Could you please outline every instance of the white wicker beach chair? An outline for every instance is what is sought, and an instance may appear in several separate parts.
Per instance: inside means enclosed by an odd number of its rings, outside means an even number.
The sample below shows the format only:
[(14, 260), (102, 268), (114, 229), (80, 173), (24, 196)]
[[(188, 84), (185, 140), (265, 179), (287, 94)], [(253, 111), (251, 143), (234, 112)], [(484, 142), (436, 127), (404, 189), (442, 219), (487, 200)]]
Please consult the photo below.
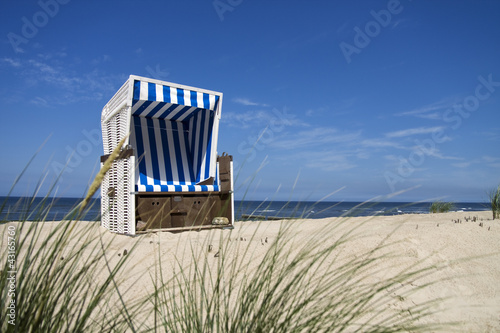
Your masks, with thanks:
[(101, 118), (104, 152), (101, 158), (101, 167), (122, 138), (130, 134), (119, 157), (105, 176), (101, 188), (101, 225), (113, 232), (132, 235), (143, 230), (167, 230), (172, 231), (219, 227), (231, 227), (234, 220), (233, 180), (232, 175), (232, 157), (227, 155), (217, 156), (218, 129), (221, 115), (222, 93), (131, 75), (127, 81), (104, 107)]

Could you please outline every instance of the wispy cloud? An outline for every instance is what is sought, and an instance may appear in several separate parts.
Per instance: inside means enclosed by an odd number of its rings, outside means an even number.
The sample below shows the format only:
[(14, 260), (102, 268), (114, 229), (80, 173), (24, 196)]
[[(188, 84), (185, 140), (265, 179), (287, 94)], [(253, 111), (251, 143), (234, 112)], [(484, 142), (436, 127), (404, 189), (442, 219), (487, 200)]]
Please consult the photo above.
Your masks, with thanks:
[(486, 163), (489, 167), (498, 168), (500, 168), (500, 157), (494, 157), (486, 155), (487, 156), (482, 156), (482, 161)]
[(99, 65), (103, 63), (109, 62), (111, 59), (112, 58), (108, 55), (104, 54), (92, 60), (92, 65)]
[[(450, 156), (444, 155), (437, 147), (433, 147), (431, 148), (426, 148), (425, 151), (425, 155), (439, 159), (444, 160), (463, 160), (463, 158), (458, 157), (454, 156)], [(420, 151), (421, 147), (416, 146), (412, 148), (416, 151)]]
[(405, 111), (394, 114), (396, 116), (410, 116), (424, 119), (437, 120), (442, 120), (442, 113), (446, 110), (450, 108), (455, 104), (459, 102), (459, 98), (445, 98), (441, 100), (430, 104), (429, 104), (407, 111)]
[(315, 152), (313, 153), (306, 154), (302, 157), (307, 161), (305, 165), (306, 167), (331, 172), (343, 171), (355, 168), (357, 165), (351, 161), (350, 161), (348, 156), (341, 154), (337, 152)]
[(230, 126), (242, 128), (253, 128), (262, 129), (266, 127), (270, 122), (273, 116), (268, 111), (258, 110), (260, 111), (238, 112), (225, 112), (221, 120), (222, 122), (226, 123)]
[(365, 139), (360, 142), (361, 145), (365, 147), (374, 148), (395, 148), (402, 149), (406, 148), (402, 146), (399, 143), (385, 139), (376, 138), (374, 139)]
[(5, 57), (1, 59), (2, 61), (3, 62), (8, 64), (12, 66), (13, 67), (19, 67), (21, 66), (21, 62), (17, 60), (10, 58)]
[(233, 102), (247, 106), (255, 106), (268, 107), (269, 105), (261, 103), (254, 102), (246, 98), (233, 98), (232, 100)]
[(485, 137), (487, 140), (492, 141), (500, 141), (500, 128), (493, 128), (492, 130), (488, 131), (481, 131), (479, 134)]
[[(105, 96), (111, 96), (116, 90), (119, 85), (125, 81), (126, 77), (121, 75), (110, 75), (96, 69), (89, 72), (80, 72), (72, 66), (60, 60), (67, 55), (62, 52), (47, 54), (40, 54), (31, 59), (19, 61), (2, 59), (17, 69), (19, 76), (32, 93), (25, 97), (27, 101), (37, 106), (60, 105), (65, 105), (87, 100), (100, 100)], [(36, 96), (33, 92), (33, 88), (39, 86), (43, 86), (52, 88), (52, 94)], [(25, 95), (24, 89), (20, 93)], [(57, 94), (53, 93), (57, 90)]]
[(345, 143), (353, 142), (361, 138), (361, 131), (346, 132), (342, 132), (334, 128), (323, 128), (319, 127), (307, 131), (289, 132), (285, 133), (280, 137), (275, 139), (272, 143), (272, 147), (283, 149), (293, 149), (317, 146), (326, 144)]
[(487, 155), (483, 156), (482, 155), (482, 160), (488, 163), (491, 163), (500, 162), (500, 157), (494, 157)]
[(402, 130), (386, 133), (385, 136), (389, 138), (398, 138), (416, 135), (427, 134), (432, 133), (443, 130), (445, 128), (442, 126), (438, 126), (434, 127), (423, 127), (413, 128)]

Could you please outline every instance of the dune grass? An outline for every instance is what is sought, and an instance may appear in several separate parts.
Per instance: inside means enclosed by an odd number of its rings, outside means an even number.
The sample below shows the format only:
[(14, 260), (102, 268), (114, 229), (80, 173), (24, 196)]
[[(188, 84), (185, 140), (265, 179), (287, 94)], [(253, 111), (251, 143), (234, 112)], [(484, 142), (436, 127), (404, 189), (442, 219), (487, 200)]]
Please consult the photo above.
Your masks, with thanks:
[(437, 201), (432, 203), (429, 209), (429, 212), (434, 213), (441, 213), (448, 212), (454, 208), (454, 204), (451, 202), (447, 202)]
[(500, 185), (495, 189), (493, 189), (488, 192), (489, 199), (493, 216), (493, 219), (500, 218)]
[[(375, 332), (427, 331), (439, 328), (438, 324), (425, 324), (424, 318), (432, 314), (432, 308), (438, 300), (433, 300), (419, 304), (406, 304), (395, 310), (388, 307), (396, 298), (402, 300), (430, 284), (422, 283), (420, 287), (407, 288), (412, 284), (431, 275), (438, 268), (423, 266), (403, 269), (390, 278), (376, 280), (372, 274), (380, 273), (389, 266), (389, 261), (394, 255), (385, 251), (387, 245), (383, 241), (373, 249), (345, 260), (342, 256), (342, 249), (351, 244), (356, 237), (357, 226), (352, 227), (335, 239), (330, 239), (338, 227), (332, 226), (318, 231), (313, 239), (296, 241), (293, 228), (297, 222), (286, 221), (282, 223), (279, 233), (262, 257), (250, 251), (250, 247), (242, 245), (256, 240), (252, 239), (241, 242), (237, 231), (221, 232), (216, 256), (211, 252), (191, 248), (189, 264), (185, 265), (185, 258), (179, 257), (174, 269), (178, 272), (173, 279), (166, 282), (160, 281), (155, 290), (154, 308), (155, 318), (161, 318), (160, 326), (167, 332), (342, 332), (346, 331)], [(208, 249), (209, 240), (198, 248)], [(164, 271), (164, 267), (159, 267), (158, 272)]]

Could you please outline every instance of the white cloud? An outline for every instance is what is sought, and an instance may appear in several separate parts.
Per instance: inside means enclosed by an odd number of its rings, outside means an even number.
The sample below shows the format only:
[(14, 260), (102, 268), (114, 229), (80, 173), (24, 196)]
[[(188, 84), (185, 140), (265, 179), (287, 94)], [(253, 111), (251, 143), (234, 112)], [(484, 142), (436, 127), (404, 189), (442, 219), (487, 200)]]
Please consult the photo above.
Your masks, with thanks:
[(108, 62), (112, 59), (111, 58), (109, 55), (104, 54), (96, 58), (91, 61), (92, 65), (97, 65)]
[(401, 149), (404, 149), (404, 147), (397, 143), (386, 139), (365, 139), (361, 141), (361, 145), (365, 147), (376, 148), (384, 148), (389, 147)]
[(48, 107), (49, 105), (49, 104), (46, 99), (44, 99), (40, 97), (35, 97), (34, 99), (29, 102), (37, 106), (42, 107)]
[(322, 128), (320, 127), (305, 131), (291, 132), (284, 133), (281, 137), (277, 138), (272, 142), (272, 146), (281, 149), (293, 149), (327, 144), (340, 143), (346, 143), (353, 142), (360, 139), (361, 135), (361, 131), (347, 132), (341, 132), (334, 128)]
[(267, 107), (270, 105), (254, 102), (246, 98), (232, 98), (233, 102), (247, 106), (256, 106)]
[(266, 127), (268, 123), (269, 123), (273, 116), (270, 112), (259, 110), (260, 111), (238, 112), (225, 112), (222, 118), (222, 122), (227, 123), (231, 126), (242, 128), (248, 128), (253, 127), (257, 129), (255, 130), (260, 130)]
[(389, 138), (397, 138), (410, 136), (424, 134), (432, 133), (434, 132), (441, 131), (445, 128), (441, 126), (436, 126), (438, 127), (423, 127), (413, 128), (392, 132), (386, 133), (385, 136)]
[(60, 61), (66, 55), (62, 53), (54, 54), (40, 54), (35, 58), (11, 64), (18, 68), (20, 77), (24, 80), (24, 84), (28, 86), (31, 91), (37, 86), (44, 86), (52, 88), (52, 92), (57, 91), (57, 94), (53, 94), (49, 96), (40, 95), (34, 98), (30, 95), (25, 97), (29, 102), (38, 106), (47, 106), (52, 104), (61, 105), (65, 105), (87, 100), (100, 100), (105, 96), (111, 97), (116, 90), (127, 78), (121, 75), (110, 75), (97, 70), (82, 73), (77, 71), (72, 64), (67, 64)]
[(455, 104), (459, 102), (459, 99), (455, 98), (445, 98), (441, 100), (415, 109), (407, 111), (396, 113), (395, 116), (411, 116), (419, 118), (434, 120), (438, 120), (442, 119), (442, 111), (451, 108)]
[(489, 163), (500, 162), (500, 157), (494, 157), (487, 155), (483, 156), (482, 155), (482, 159), (486, 162)]
[(496, 168), (500, 168), (500, 157), (484, 156), (483, 155), (482, 159), (488, 166)]
[(319, 169), (330, 172), (343, 171), (355, 168), (357, 165), (353, 163), (348, 160), (347, 156), (340, 155), (337, 153), (317, 153), (318, 156), (306, 156), (306, 162), (305, 166), (309, 168)]
[(19, 67), (21, 66), (21, 62), (17, 60), (15, 60), (11, 58), (4, 57), (2, 60), (4, 62), (5, 62), (14, 67)]

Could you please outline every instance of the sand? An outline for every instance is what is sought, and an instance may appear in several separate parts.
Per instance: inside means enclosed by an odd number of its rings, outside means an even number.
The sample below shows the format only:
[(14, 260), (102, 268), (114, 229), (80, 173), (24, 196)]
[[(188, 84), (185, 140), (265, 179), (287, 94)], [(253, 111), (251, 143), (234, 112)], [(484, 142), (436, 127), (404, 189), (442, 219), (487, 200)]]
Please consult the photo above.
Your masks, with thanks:
[[(246, 260), (245, 267), (250, 271), (255, 268), (274, 242), (282, 225), (292, 226), (289, 231), (295, 235), (290, 246), (291, 251), (297, 251), (306, 244), (323, 248), (354, 227), (356, 236), (338, 249), (339, 261), (347, 261), (369, 251), (382, 243), (389, 244), (383, 251), (395, 254), (383, 271), (374, 272), (370, 278), (376, 281), (389, 277), (404, 268), (419, 265), (436, 265), (440, 267), (431, 276), (414, 282), (415, 286), (425, 283), (427, 278), (438, 282), (407, 297), (394, 298), (393, 304), (387, 304), (394, 309), (404, 308), (405, 304), (417, 303), (439, 298), (445, 299), (433, 310), (433, 314), (423, 321), (440, 323), (457, 322), (454, 330), (461, 332), (500, 332), (500, 220), (492, 220), (492, 212), (457, 212), (430, 214), (346, 218), (331, 218), (315, 220), (245, 222), (236, 222), (234, 230), (211, 230), (176, 233), (163, 232), (144, 234), (133, 237), (112, 234), (101, 227), (96, 226), (97, 222), (80, 222), (76, 228), (89, 229), (95, 224), (94, 230), (103, 237), (105, 243), (111, 242), (107, 255), (113, 265), (127, 252), (127, 263), (122, 275), (123, 280), (119, 288), (127, 302), (144, 297), (154, 289), (151, 276), (155, 274), (155, 264), (161, 256), (164, 277), (171, 276), (177, 257), (187, 268), (192, 262), (191, 251), (204, 254), (203, 259), (217, 263), (217, 254), (221, 238), (232, 243), (233, 259)], [(43, 226), (42, 235), (49, 232), (58, 222), (49, 222)], [(0, 226), (2, 235), (8, 226), (17, 224), (13, 222)], [(238, 249), (247, 249), (251, 256), (243, 256)], [(106, 274), (104, 270), (95, 280), (105, 279)], [(83, 242), (79, 237), (74, 243)]]

